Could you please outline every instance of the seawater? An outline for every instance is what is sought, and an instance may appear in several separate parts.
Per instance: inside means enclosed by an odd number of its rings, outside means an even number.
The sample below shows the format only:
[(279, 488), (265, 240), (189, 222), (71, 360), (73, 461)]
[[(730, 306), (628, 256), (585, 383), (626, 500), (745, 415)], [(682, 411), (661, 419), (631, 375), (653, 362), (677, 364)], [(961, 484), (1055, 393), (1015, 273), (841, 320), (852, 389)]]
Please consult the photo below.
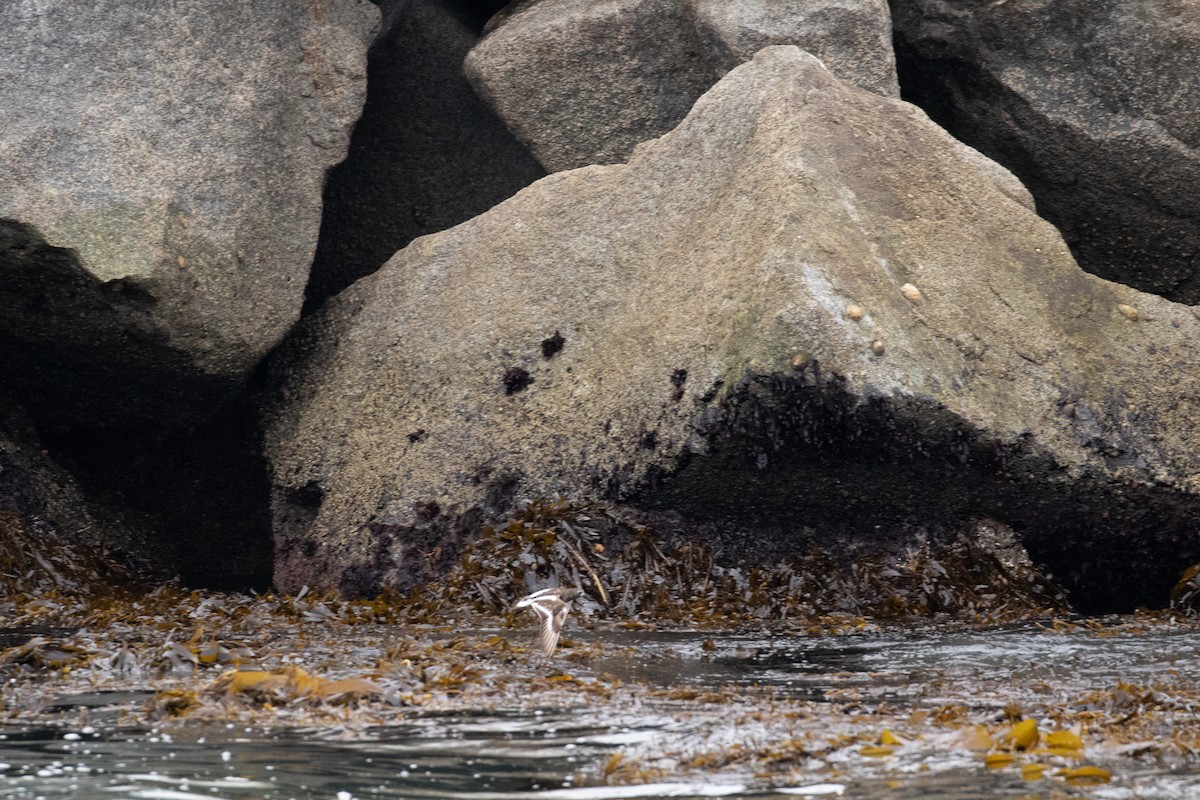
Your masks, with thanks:
[[(884, 760), (852, 759), (823, 763), (811, 779), (764, 787), (754, 776), (723, 769), (698, 779), (694, 770), (677, 779), (668, 772), (632, 786), (580, 785), (614, 754), (653, 758), (688, 749), (702, 728), (708, 741), (742, 742), (762, 733), (745, 727), (718, 705), (699, 703), (682, 715), (679, 701), (646, 699), (633, 706), (607, 707), (600, 697), (586, 707), (505, 709), (502, 698), (485, 708), (432, 712), (415, 709), (384, 725), (361, 724), (348, 707), (342, 724), (274, 729), (267, 714), (261, 724), (176, 720), (156, 728), (131, 721), (153, 693), (132, 691), (77, 692), (56, 698), (57, 719), (0, 727), (0, 798), (142, 798), (146, 800), (420, 798), (494, 800), (610, 800), (640, 797), (836, 797), (897, 800), (912, 798), (1062, 798), (1200, 800), (1200, 776), (1193, 765), (1107, 755), (1098, 759), (1115, 772), (1113, 782), (1087, 787), (1024, 781), (1016, 771), (987, 770), (978, 757), (951, 748), (913, 749)], [(1162, 677), (1200, 684), (1200, 630), (1182, 625), (1137, 636), (1105, 637), (1088, 630), (1053, 633), (1029, 626), (978, 632), (892, 632), (816, 637), (697, 632), (569, 631), (580, 642), (603, 640), (603, 655), (575, 669), (652, 687), (745, 688), (822, 703), (857, 698), (865, 705), (889, 704), (901, 710), (967, 702), (985, 711), (1023, 700), (1045, 703), (1047, 691), (1069, 697), (1126, 681), (1150, 685)]]

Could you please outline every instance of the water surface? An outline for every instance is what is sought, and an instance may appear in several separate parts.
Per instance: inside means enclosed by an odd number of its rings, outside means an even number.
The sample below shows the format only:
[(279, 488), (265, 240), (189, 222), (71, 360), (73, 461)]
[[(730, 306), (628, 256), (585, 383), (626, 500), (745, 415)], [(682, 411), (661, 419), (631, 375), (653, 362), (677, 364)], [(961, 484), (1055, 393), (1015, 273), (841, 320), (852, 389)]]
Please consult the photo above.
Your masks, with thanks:
[[(872, 632), (840, 636), (766, 635), (571, 629), (576, 646), (564, 648), (548, 666), (524, 657), (497, 666), (534, 675), (567, 672), (581, 684), (605, 682), (606, 692), (517, 696), (499, 690), (470, 707), (453, 695), (415, 708), (402, 705), (367, 713), (350, 705), (319, 725), (297, 725), (279, 709), (231, 722), (183, 717), (147, 723), (145, 710), (159, 687), (152, 676), (129, 677), (125, 686), (88, 690), (77, 676), (33, 718), (0, 725), (0, 798), (339, 798), (474, 798), (478, 800), (601, 800), (624, 797), (703, 797), (994, 798), (1200, 798), (1199, 762), (1167, 752), (1139, 749), (1085, 730), (1087, 762), (1113, 771), (1111, 783), (1075, 787), (1052, 775), (1062, 764), (1053, 761), (1043, 780), (1024, 780), (1019, 769), (987, 769), (980, 754), (956, 743), (954, 727), (932, 722), (939, 709), (957, 708), (963, 723), (999, 724), (1006, 706), (1021, 706), (1048, 731), (1056, 714), (1087, 714), (1086, 697), (1118, 686), (1159, 687), (1157, 697), (1184, 700), (1200, 682), (1200, 631), (1188, 625), (1160, 625), (1152, 629), (1083, 627), (1055, 632), (1028, 626), (977, 632)], [(770, 748), (784, 740), (811, 742), (767, 773), (736, 760), (698, 769), (697, 756)], [(904, 741), (885, 757), (865, 757), (863, 733), (896, 726)], [(398, 633), (372, 633), (345, 645), (347, 654), (366, 654)], [(604, 785), (607, 780), (630, 780), (610, 768), (635, 764), (646, 775), (629, 785)], [(22, 683), (5, 686), (5, 706), (21, 702)], [(531, 637), (525, 630), (499, 632), (518, 640)]]

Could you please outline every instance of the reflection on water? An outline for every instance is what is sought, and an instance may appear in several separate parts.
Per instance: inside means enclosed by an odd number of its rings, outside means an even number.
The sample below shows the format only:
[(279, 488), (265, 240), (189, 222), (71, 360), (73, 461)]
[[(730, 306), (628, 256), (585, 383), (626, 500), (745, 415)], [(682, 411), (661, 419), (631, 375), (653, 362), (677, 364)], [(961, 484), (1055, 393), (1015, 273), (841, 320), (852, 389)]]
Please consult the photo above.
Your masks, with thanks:
[(876, 634), (841, 637), (759, 636), (730, 634), (712, 637), (688, 632), (651, 633), (652, 645), (643, 641), (648, 634), (624, 631), (604, 633), (604, 640), (634, 649), (625, 668), (619, 659), (603, 662), (607, 669), (631, 668), (640, 679), (670, 685), (684, 681), (707, 685), (752, 683), (777, 686), (809, 684), (815, 687), (828, 685), (830, 675), (839, 675), (857, 682), (875, 683), (879, 677), (916, 674), (932, 669), (951, 677), (1018, 672), (1027, 680), (1094, 678), (1111, 681), (1118, 671), (1123, 681), (1152, 677), (1170, 668), (1200, 679), (1200, 632), (1193, 628), (1177, 627), (1174, 631), (1158, 630), (1148, 636), (1098, 637), (1087, 634), (1052, 635), (1036, 628), (1018, 627), (977, 632), (938, 634)]
[[(783, 792), (748, 792), (742, 783), (705, 784), (661, 781), (642, 787), (573, 787), (571, 777), (584, 762), (605, 756), (647, 731), (608, 729), (598, 733), (570, 726), (569, 719), (552, 717), (531, 721), (497, 717), (449, 721), (421, 730), (374, 730), (351, 741), (293, 733), (213, 730), (186, 741), (145, 730), (109, 737), (93, 731), (65, 741), (61, 732), (10, 732), (3, 744), (4, 776), (0, 796), (14, 798), (93, 796), (185, 800), (204, 798), (349, 798), (386, 797), (437, 798), (470, 797), (480, 800), (585, 800), (653, 796), (695, 797), (740, 795), (785, 796)], [(943, 775), (924, 781), (913, 795), (878, 786), (889, 797), (994, 797), (1004, 781), (969, 781), (971, 794), (963, 794), (963, 778)], [(806, 796), (842, 795), (845, 784), (807, 784)]]
[(569, 715), (544, 713), (529, 718), (495, 713), (469, 716), (440, 716), (386, 728), (285, 731), (221, 727), (193, 730), (187, 738), (144, 730), (107, 734), (90, 727), (77, 732), (8, 730), (3, 736), (1, 797), (78, 797), (102, 790), (109, 797), (151, 798), (224, 797), (484, 797), (571, 796), (572, 776), (582, 766), (647, 733), (619, 727), (581, 725)]
[[(598, 698), (587, 708), (516, 712), (502, 708), (438, 714), (414, 712), (395, 725), (361, 725), (349, 710), (344, 725), (298, 730), (186, 722), (161, 729), (129, 728), (121, 722), (149, 696), (138, 692), (101, 692), (58, 698), (67, 727), (0, 727), (0, 798), (159, 798), (167, 800), (210, 798), (473, 798), (477, 800), (604, 800), (627, 797), (704, 796), (910, 798), (1091, 797), (1095, 798), (1200, 799), (1200, 775), (1126, 759), (1114, 783), (1085, 789), (1031, 785), (1014, 772), (986, 771), (971, 753), (935, 752), (880, 764), (844, 763), (806, 782), (764, 789), (749, 776), (726, 775), (703, 783), (660, 775), (640, 786), (583, 786), (582, 781), (615, 752), (680, 751), (700, 723), (720, 726), (721, 708), (699, 709), (692, 718), (666, 713), (667, 700), (613, 711)], [(980, 679), (979, 705), (990, 703), (988, 686), (1065, 682), (1077, 690), (1170, 674), (1200, 682), (1200, 633), (1192, 629), (1156, 632), (1150, 636), (1105, 638), (1085, 633), (1050, 635), (1032, 628), (966, 634), (874, 634), (837, 638), (773, 637), (727, 634), (572, 631), (577, 641), (604, 640), (604, 655), (573, 670), (661, 687), (766, 687), (783, 694), (817, 700), (854, 690), (880, 703), (936, 705), (943, 682)], [(733, 742), (745, 735), (730, 717), (725, 734)]]

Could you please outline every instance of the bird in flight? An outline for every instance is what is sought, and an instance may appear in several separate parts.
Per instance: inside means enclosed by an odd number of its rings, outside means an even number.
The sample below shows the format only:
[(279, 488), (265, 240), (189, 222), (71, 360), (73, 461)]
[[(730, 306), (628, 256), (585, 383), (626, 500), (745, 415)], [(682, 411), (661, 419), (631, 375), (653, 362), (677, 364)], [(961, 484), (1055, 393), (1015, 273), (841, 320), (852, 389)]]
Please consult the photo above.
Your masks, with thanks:
[(530, 608), (538, 615), (540, 622), (539, 642), (544, 656), (549, 658), (555, 649), (572, 602), (584, 593), (578, 588), (557, 587), (540, 590), (529, 595), (515, 604), (514, 609)]

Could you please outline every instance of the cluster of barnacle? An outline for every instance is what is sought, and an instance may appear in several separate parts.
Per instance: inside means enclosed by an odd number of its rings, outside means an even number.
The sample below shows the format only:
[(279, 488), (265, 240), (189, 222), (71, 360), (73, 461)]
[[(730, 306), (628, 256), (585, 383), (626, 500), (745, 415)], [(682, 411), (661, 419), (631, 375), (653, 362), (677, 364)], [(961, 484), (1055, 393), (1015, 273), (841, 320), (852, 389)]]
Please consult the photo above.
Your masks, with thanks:
[(941, 541), (926, 539), (905, 552), (841, 559), (818, 548), (774, 564), (727, 563), (707, 544), (696, 541), (667, 541), (648, 528), (625, 519), (618, 510), (601, 505), (575, 506), (561, 502), (534, 502), (502, 526), (486, 528), (477, 540), (468, 544), (458, 565), (443, 580), (414, 597), (409, 609), (428, 613), (471, 604), (477, 612), (504, 612), (521, 596), (546, 586), (569, 585), (584, 589), (593, 601), (584, 605), (584, 615), (597, 613), (602, 606), (608, 616), (651, 622), (723, 626), (773, 622), (807, 623), (830, 613), (893, 619), (947, 615), (969, 622), (1000, 622), (1064, 610), (1065, 596), (1031, 565), (1005, 564), (985, 548), (962, 536)]

